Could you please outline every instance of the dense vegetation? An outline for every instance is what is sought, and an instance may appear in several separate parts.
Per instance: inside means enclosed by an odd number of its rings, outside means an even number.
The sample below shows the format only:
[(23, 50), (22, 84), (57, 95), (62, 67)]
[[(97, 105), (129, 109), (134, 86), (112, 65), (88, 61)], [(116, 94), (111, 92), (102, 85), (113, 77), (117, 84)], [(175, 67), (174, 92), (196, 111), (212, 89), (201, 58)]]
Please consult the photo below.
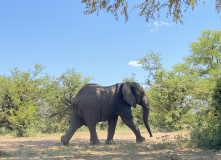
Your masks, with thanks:
[[(182, 63), (177, 64), (168, 72), (163, 66), (162, 61), (159, 53), (150, 52), (144, 57), (140, 59), (140, 63), (147, 74), (143, 85), (147, 85), (147, 93), (150, 99), (150, 104), (153, 111), (150, 115), (150, 123), (152, 127), (158, 130), (170, 131), (185, 130), (191, 130), (191, 140), (193, 145), (203, 148), (217, 149), (221, 149), (221, 74), (221, 31), (213, 30), (205, 30), (196, 42), (190, 43), (190, 55), (184, 58)], [(59, 111), (69, 106), (73, 98), (82, 87), (91, 81), (91, 77), (84, 77), (73, 69), (68, 70), (59, 77), (51, 77), (43, 73), (44, 67), (36, 64), (34, 70), (25, 71), (21, 71), (16, 68), (13, 69), (10, 76), (0, 75), (0, 132), (7, 131), (11, 131), (18, 136), (26, 136), (38, 132), (46, 133), (59, 132), (66, 130), (68, 126), (70, 117), (70, 111), (48, 120), (48, 115), (54, 112)], [(139, 125), (143, 125), (142, 116), (142, 111), (141, 107), (137, 107), (133, 112), (135, 119)], [(126, 78), (122, 81), (135, 81), (135, 74), (130, 78)], [(106, 127), (107, 123), (99, 123), (101, 128)], [(122, 121), (119, 121), (119, 125), (122, 125)]]
[(151, 115), (152, 122), (149, 122), (155, 126), (153, 127), (169, 130), (191, 129), (191, 140), (194, 145), (203, 148), (221, 149), (221, 114), (220, 110), (221, 100), (221, 44), (221, 31), (211, 30), (202, 31), (202, 36), (198, 38), (196, 42), (190, 43), (190, 50), (191, 52), (189, 56), (184, 58), (184, 62), (179, 64), (175, 65), (171, 71), (167, 71), (163, 68), (161, 63), (160, 54), (148, 53), (150, 54), (139, 60), (143, 67), (148, 72), (146, 83), (150, 86), (147, 92), (151, 101), (151, 106), (154, 111)]
[(63, 131), (68, 124), (69, 117), (71, 111), (65, 115), (59, 115), (52, 119), (48, 120), (48, 114), (59, 111), (64, 108), (70, 105), (71, 102), (79, 90), (92, 79), (89, 77), (83, 77), (81, 73), (77, 73), (74, 69), (68, 70), (59, 77), (55, 78), (43, 74), (43, 67), (36, 64), (34, 71), (29, 70), (28, 72), (18, 70), (17, 68), (12, 69), (10, 77), (5, 75), (0, 76), (0, 127), (4, 127), (8, 130), (15, 132), (17, 136), (27, 136), (32, 133), (39, 132), (47, 133)]

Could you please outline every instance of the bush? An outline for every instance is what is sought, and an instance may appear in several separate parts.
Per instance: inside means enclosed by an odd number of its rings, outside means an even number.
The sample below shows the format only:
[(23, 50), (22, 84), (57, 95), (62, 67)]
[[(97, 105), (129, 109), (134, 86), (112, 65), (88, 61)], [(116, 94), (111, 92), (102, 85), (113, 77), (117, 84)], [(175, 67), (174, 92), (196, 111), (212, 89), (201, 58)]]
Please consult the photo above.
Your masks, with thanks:
[(10, 131), (6, 129), (8, 128), (4, 127), (0, 127), (0, 135), (6, 135), (10, 133)]
[(221, 77), (218, 77), (215, 88), (213, 89), (212, 98), (212, 104), (208, 105), (206, 109), (202, 109), (197, 112), (197, 123), (198, 121), (197, 127), (194, 128), (191, 133), (191, 143), (196, 146), (205, 149), (211, 149), (220, 150), (221, 148)]
[(221, 148), (221, 123), (219, 123), (214, 125), (212, 124), (205, 127), (201, 127), (199, 126), (193, 129), (191, 133), (191, 141), (192, 145), (193, 145), (200, 148), (207, 149), (211, 149), (220, 150)]

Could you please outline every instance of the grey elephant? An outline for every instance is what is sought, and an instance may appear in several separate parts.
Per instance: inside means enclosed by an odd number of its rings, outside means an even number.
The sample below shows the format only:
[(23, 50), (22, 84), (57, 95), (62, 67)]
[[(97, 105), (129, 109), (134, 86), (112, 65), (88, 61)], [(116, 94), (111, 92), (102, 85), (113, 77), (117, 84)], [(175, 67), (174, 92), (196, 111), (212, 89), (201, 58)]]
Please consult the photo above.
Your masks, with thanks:
[(88, 84), (81, 89), (73, 100), (70, 106), (61, 112), (55, 113), (50, 116), (51, 117), (57, 114), (61, 113), (70, 108), (72, 109), (70, 127), (66, 134), (61, 137), (61, 141), (64, 145), (68, 145), (70, 140), (77, 129), (84, 125), (88, 126), (90, 133), (90, 144), (99, 144), (99, 142), (96, 130), (96, 124), (101, 121), (105, 121), (108, 120), (108, 132), (107, 139), (105, 142), (107, 145), (113, 143), (113, 139), (118, 118), (119, 115), (125, 124), (133, 131), (136, 137), (136, 141), (137, 143), (145, 141), (145, 138), (141, 136), (140, 131), (135, 122), (131, 110), (131, 106), (135, 108), (137, 104), (141, 105), (143, 110), (143, 120), (146, 127), (149, 133), (150, 137), (153, 137), (148, 123), (148, 117), (150, 109), (149, 105), (149, 101), (145, 92), (145, 91), (139, 83), (133, 82), (127, 82), (125, 83), (119, 83), (111, 86), (105, 87), (101, 86), (97, 84)]

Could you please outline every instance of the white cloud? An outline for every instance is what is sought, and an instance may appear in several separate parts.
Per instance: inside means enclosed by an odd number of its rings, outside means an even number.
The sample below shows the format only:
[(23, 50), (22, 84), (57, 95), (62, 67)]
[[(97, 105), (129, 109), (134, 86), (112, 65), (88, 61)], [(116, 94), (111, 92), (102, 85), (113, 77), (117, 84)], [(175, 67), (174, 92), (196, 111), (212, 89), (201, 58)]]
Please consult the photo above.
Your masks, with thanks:
[(140, 62), (138, 61), (131, 61), (127, 64), (134, 67), (138, 67), (142, 65), (138, 63)]
[(166, 23), (161, 21), (161, 25), (163, 26), (163, 25), (168, 27), (173, 26), (173, 23)]
[(154, 26), (157, 27), (163, 26), (161, 25), (163, 24), (159, 24), (158, 20), (157, 22), (154, 22)]
[(156, 21), (158, 22), (154, 22), (155, 27), (158, 27), (165, 26), (169, 27), (173, 25), (173, 23), (168, 23), (160, 21), (161, 22)]
[[(149, 30), (151, 32), (156, 32), (160, 31), (160, 27), (166, 26), (164, 27), (169, 27), (173, 26), (173, 23), (168, 23), (160, 21), (161, 22), (156, 21), (158, 22), (154, 22), (154, 27)], [(148, 27), (151, 27), (151, 25), (148, 25)]]
[(158, 32), (160, 30), (159, 27), (155, 27), (149, 30), (151, 32)]

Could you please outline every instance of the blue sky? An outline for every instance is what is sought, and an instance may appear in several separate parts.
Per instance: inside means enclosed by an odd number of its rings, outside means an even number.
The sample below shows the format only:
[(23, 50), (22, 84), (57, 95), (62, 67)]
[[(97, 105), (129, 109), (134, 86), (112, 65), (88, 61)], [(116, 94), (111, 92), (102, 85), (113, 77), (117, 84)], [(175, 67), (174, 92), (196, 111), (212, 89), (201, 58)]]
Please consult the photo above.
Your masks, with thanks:
[(221, 29), (221, 23), (220, 18), (221, 14), (217, 15), (215, 11), (215, 5), (213, 1), (208, 1), (205, 7), (201, 4), (197, 6), (194, 11), (189, 10), (187, 13), (184, 13), (183, 24), (172, 22), (172, 17), (166, 18), (164, 10), (159, 18), (146, 23), (144, 17), (139, 17), (137, 10), (129, 12), (129, 21), (125, 24), (124, 17), (120, 17), (119, 21), (115, 21), (114, 16), (103, 11), (97, 16), (96, 14), (90, 15), (84, 15), (85, 5), (81, 4), (81, 0), (68, 0), (64, 1), (58, 0), (9, 0), (5, 1), (0, 1), (0, 75), (10, 75), (9, 70), (15, 67), (21, 70), (26, 71), (33, 68), (33, 63), (40, 64), (47, 68), (43, 71), (52, 76), (59, 76), (68, 69), (75, 68), (77, 72), (81, 72), (83, 76), (88, 76), (94, 78), (93, 82), (103, 85), (111, 85), (122, 81), (122, 78), (131, 77), (132, 73), (136, 73), (136, 80), (143, 83), (146, 73), (140, 66), (133, 66), (134, 63), (129, 61), (137, 61), (151, 51), (162, 54), (163, 66), (170, 71), (171, 66), (183, 61), (181, 59), (189, 54), (189, 43), (195, 41), (201, 35), (201, 31), (208, 29)]

